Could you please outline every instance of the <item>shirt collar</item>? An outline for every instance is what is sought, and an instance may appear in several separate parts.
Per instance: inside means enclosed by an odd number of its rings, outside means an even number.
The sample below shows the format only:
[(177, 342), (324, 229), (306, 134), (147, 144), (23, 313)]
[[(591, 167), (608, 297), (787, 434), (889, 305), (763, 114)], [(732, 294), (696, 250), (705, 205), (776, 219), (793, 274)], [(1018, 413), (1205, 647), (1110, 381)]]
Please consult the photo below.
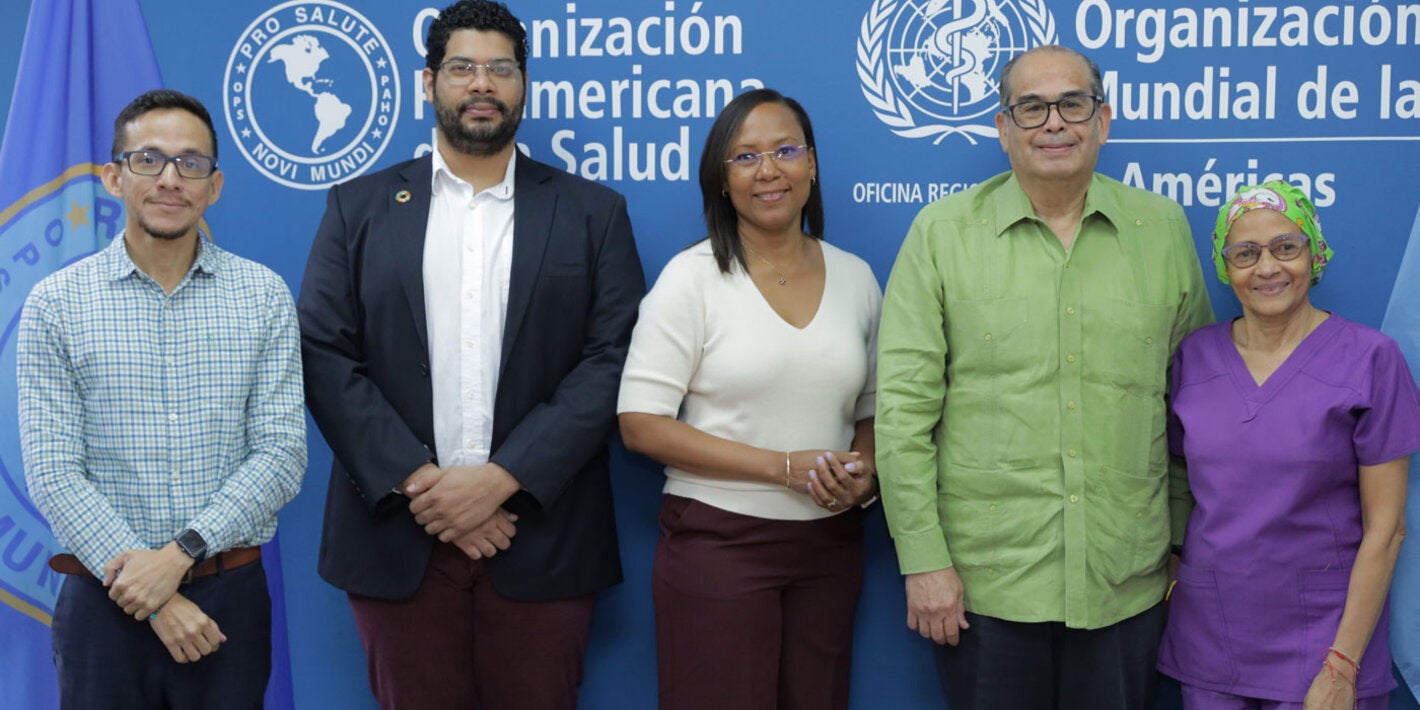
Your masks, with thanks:
[[(1016, 175), (1012, 172), (1004, 185), (1006, 198), (997, 201), (995, 218), (996, 232), (998, 237), (1021, 220), (1038, 219), (1029, 198), (1019, 184)], [(1087, 194), (1082, 216), (1082, 223), (1093, 214), (1099, 214), (1113, 225), (1120, 224), (1121, 211), (1114, 192), (1104, 185), (1100, 174), (1094, 173)]]
[[(473, 186), (452, 173), (437, 147), (432, 152), (432, 162), (431, 194), (438, 197), (443, 189), (452, 189), (458, 186), (467, 186), (471, 190)], [(501, 182), (483, 191), (495, 199), (504, 200), (512, 199), (514, 192), (514, 182), (517, 153), (516, 148), (514, 154), (510, 157)]]
[[(100, 258), (105, 260), (104, 271), (108, 273), (110, 280), (121, 280), (141, 271), (132, 260), (126, 249), (126, 231), (122, 231), (113, 239), (109, 246), (100, 253)], [(188, 274), (199, 273), (215, 275), (218, 270), (221, 259), (222, 250), (215, 245), (205, 233), (199, 231), (198, 238), (197, 255)]]

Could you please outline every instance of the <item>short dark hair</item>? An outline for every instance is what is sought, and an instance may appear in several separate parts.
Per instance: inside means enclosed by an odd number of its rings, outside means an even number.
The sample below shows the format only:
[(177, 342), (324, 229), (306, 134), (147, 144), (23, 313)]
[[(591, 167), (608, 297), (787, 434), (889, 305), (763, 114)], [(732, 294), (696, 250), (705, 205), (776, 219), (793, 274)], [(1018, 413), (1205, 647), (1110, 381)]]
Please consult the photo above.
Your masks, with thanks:
[(1104, 95), (1100, 68), (1096, 63), (1077, 50), (1063, 45), (1042, 45), (1014, 57), (1007, 62), (1001, 70), (998, 85), (1000, 100), (1000, 105), (1004, 108), (1012, 98), (1010, 83), (1012, 73), (1018, 61), (1027, 56), (1037, 53), (1058, 53), (1072, 56), (1084, 63), (1090, 75), (1090, 85), (1089, 89), (1092, 95), (1099, 96)]
[(507, 37), (514, 46), (515, 58), (520, 69), (525, 71), (527, 54), (526, 31), (520, 22), (503, 3), (492, 0), (461, 0), (442, 10), (430, 26), (426, 38), (426, 67), (436, 72), (444, 60), (448, 41), (454, 31), (462, 29), (497, 32)]
[[(808, 115), (800, 103), (772, 89), (762, 88), (744, 93), (732, 100), (718, 115), (707, 136), (700, 160), (699, 175), (707, 233), (717, 265), (722, 273), (729, 273), (731, 259), (738, 262), (743, 270), (748, 270), (738, 230), (738, 217), (733, 203), (724, 192), (728, 171), (725, 161), (734, 139), (750, 112), (758, 106), (769, 103), (777, 103), (785, 106), (795, 115), (810, 150), (815, 146), (814, 132)], [(802, 211), (802, 229), (812, 237), (822, 239), (824, 226), (824, 209), (821, 188), (822, 165), (818, 169), (819, 179), (811, 182), (807, 201)]]
[(203, 104), (192, 96), (171, 89), (155, 89), (141, 94), (124, 107), (115, 120), (112, 147), (112, 157), (116, 160), (118, 155), (125, 149), (127, 139), (126, 130), (127, 124), (147, 113), (157, 110), (174, 109), (186, 111), (200, 119), (208, 130), (213, 158), (218, 158), (217, 136), (211, 116)]

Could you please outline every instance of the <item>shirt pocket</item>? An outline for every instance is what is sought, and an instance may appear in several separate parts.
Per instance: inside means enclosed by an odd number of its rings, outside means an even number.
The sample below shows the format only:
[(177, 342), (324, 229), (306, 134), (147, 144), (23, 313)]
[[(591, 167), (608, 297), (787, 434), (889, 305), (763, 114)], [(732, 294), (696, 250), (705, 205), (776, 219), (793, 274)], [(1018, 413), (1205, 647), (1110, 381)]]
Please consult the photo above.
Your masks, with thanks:
[(1185, 682), (1207, 683), (1211, 686), (1229, 686), (1237, 680), (1238, 672), (1231, 641), (1232, 635), (1225, 606), (1213, 571), (1181, 564), (1169, 600), (1168, 620), (1160, 648), (1160, 665), (1172, 667)]
[[(1333, 645), (1347, 596), (1351, 574), (1351, 569), (1315, 569), (1301, 571), (1298, 577), (1299, 585), (1301, 624), (1304, 630), (1304, 643), (1303, 648), (1313, 653), (1316, 662), (1312, 665), (1298, 664), (1298, 683), (1310, 684), (1317, 672), (1321, 671), (1325, 650)], [(1367, 670), (1381, 665), (1367, 655)], [(1364, 689), (1367, 682), (1360, 682), (1360, 687)]]
[[(993, 299), (952, 301), (948, 303), (947, 334), (949, 357), (953, 373), (960, 378), (964, 375), (997, 375), (1019, 371), (1028, 363), (1038, 359), (1040, 354), (1031, 350), (1026, 326), (1028, 319), (1027, 300), (1023, 298), (999, 298)], [(994, 380), (987, 384), (997, 385)]]
[(1086, 504), (1087, 538), (1090, 542), (1092, 566), (1097, 573), (1111, 584), (1117, 586), (1157, 568), (1163, 561), (1169, 546), (1170, 534), (1166, 470), (1157, 474), (1135, 475), (1116, 468), (1101, 466), (1096, 475), (1086, 477)]
[(1174, 304), (1153, 305), (1112, 298), (1104, 301), (1097, 310), (1097, 317), (1088, 320), (1084, 341), (1084, 353), (1087, 373), (1093, 373), (1093, 379), (1108, 384), (1114, 384), (1130, 392), (1151, 397), (1161, 395), (1167, 386), (1166, 369), (1170, 354), (1170, 338), (1177, 310)]
[(987, 576), (1007, 575), (1016, 570), (1034, 565), (1058, 548), (1058, 532), (1062, 526), (1058, 487), (1053, 473), (1039, 469), (982, 469), (950, 465), (939, 487), (938, 506), (944, 534), (955, 566), (968, 573), (975, 571)]
[(203, 364), (194, 380), (197, 384), (197, 410), (202, 421), (201, 431), (208, 432), (218, 444), (212, 453), (240, 450), (245, 441), (245, 415), (250, 398), (259, 394), (254, 392), (263, 351), (267, 343), (262, 333), (243, 325), (228, 324), (222, 327), (210, 327), (201, 334), (199, 344)]

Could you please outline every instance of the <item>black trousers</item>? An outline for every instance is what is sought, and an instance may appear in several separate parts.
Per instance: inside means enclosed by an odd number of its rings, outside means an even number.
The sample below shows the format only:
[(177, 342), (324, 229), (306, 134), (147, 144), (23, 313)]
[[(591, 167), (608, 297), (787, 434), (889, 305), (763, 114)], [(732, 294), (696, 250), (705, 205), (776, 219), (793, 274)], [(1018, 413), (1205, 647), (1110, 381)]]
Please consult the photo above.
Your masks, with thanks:
[(959, 646), (937, 646), (936, 658), (939, 675), (949, 710), (1147, 710), (1153, 706), (1157, 688), (1156, 659), (1165, 619), (1165, 607), (1161, 604), (1106, 628), (1092, 630), (1070, 629), (1060, 622), (1023, 623), (966, 613), (970, 628), (961, 633)]
[(60, 706), (66, 710), (232, 709), (261, 708), (271, 669), (271, 602), (261, 561), (198, 579), (178, 590), (213, 619), (228, 639), (217, 651), (193, 663), (176, 663), (147, 622), (126, 615), (108, 596), (108, 590), (90, 575), (66, 577), (57, 600), (52, 627), (54, 656), (60, 688)]

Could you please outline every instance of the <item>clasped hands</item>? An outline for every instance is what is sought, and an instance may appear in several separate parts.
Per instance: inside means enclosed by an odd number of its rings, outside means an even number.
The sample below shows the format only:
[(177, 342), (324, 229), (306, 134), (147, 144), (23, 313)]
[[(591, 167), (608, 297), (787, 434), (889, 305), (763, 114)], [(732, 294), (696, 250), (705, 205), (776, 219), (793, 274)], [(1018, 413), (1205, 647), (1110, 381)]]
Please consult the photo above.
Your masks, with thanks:
[(871, 499), (877, 492), (876, 472), (870, 459), (865, 459), (859, 452), (802, 450), (790, 452), (786, 486), (792, 490), (807, 493), (819, 506), (831, 511), (842, 510), (850, 506), (860, 505)]
[(419, 468), (401, 484), (400, 489), (410, 500), (410, 510), (426, 532), (444, 542), (452, 543), (472, 559), (488, 558), (508, 549), (515, 534), (517, 517), (501, 508), (502, 504), (521, 488), (521, 484), (504, 468), (491, 462), (477, 466), (453, 466), (442, 468), (430, 463)]
[(137, 549), (124, 551), (105, 564), (103, 584), (109, 588), (109, 597), (128, 614), (139, 620), (146, 619), (176, 663), (194, 662), (216, 651), (227, 639), (216, 623), (196, 605), (177, 591), (184, 576), (193, 565), (193, 560), (173, 541), (158, 550)]

